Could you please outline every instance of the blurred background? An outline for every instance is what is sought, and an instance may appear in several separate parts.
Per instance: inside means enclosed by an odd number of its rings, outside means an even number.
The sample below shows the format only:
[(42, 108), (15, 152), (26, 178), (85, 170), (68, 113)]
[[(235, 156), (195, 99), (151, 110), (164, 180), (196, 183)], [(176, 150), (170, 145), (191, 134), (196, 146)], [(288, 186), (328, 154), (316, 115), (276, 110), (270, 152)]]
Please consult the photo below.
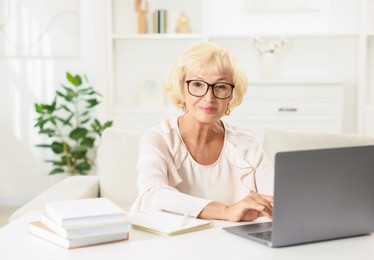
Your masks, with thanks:
[(34, 127), (37, 116), (34, 107), (35, 102), (53, 102), (55, 91), (66, 83), (66, 72), (86, 75), (95, 89), (102, 94), (102, 101), (95, 111), (100, 120), (113, 120), (116, 127), (137, 129), (141, 131), (159, 122), (163, 117), (177, 115), (178, 111), (170, 105), (163, 91), (163, 83), (168, 70), (183, 49), (195, 41), (213, 41), (234, 52), (246, 70), (249, 78), (249, 90), (242, 105), (224, 120), (253, 129), (261, 136), (266, 127), (284, 127), (364, 134), (374, 134), (374, 1), (368, 0), (152, 0), (145, 1), (129, 0), (0, 0), (0, 225), (5, 222), (12, 211), (66, 176), (65, 174), (48, 175), (52, 167), (44, 162), (52, 154), (34, 146), (44, 140)]

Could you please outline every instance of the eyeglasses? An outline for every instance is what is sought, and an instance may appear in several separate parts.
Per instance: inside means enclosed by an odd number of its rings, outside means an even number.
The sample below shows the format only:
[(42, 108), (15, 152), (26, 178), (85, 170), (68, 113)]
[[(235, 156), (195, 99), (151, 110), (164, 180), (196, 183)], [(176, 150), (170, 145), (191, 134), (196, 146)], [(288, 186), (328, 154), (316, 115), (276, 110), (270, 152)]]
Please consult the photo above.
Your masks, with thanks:
[(187, 80), (186, 83), (187, 83), (188, 91), (191, 95), (197, 97), (201, 97), (205, 95), (208, 91), (209, 87), (212, 87), (212, 91), (214, 96), (219, 99), (226, 99), (230, 98), (233, 92), (234, 85), (227, 83), (223, 82), (219, 82), (212, 84), (210, 84), (202, 80)]

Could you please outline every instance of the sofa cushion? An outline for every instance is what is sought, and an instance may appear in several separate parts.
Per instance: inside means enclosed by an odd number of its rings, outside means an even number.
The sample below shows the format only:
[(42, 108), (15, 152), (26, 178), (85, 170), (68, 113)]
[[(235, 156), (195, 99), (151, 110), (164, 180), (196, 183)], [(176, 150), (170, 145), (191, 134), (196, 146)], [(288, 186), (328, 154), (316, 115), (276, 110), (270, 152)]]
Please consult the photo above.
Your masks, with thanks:
[(105, 197), (109, 199), (126, 210), (129, 210), (130, 206), (137, 196), (137, 191), (136, 178), (137, 180), (136, 166), (138, 155), (138, 145), (141, 137), (141, 133), (134, 130), (121, 129), (112, 127), (105, 130), (101, 138), (97, 153), (97, 173), (99, 177), (100, 185), (100, 196)]
[(45, 208), (45, 202), (67, 200), (74, 199), (93, 198), (99, 196), (99, 182), (97, 176), (69, 176), (51, 187), (40, 194), (24, 205), (12, 214), (9, 221), (13, 221), (23, 215), (30, 211), (34, 210), (43, 211)]
[(350, 134), (334, 133), (323, 131), (310, 130), (280, 129), (270, 128), (265, 130), (264, 139), (264, 148), (273, 162), (275, 154), (279, 151), (286, 151), (310, 149), (327, 148), (338, 147), (353, 146), (374, 144), (374, 135), (364, 135)]

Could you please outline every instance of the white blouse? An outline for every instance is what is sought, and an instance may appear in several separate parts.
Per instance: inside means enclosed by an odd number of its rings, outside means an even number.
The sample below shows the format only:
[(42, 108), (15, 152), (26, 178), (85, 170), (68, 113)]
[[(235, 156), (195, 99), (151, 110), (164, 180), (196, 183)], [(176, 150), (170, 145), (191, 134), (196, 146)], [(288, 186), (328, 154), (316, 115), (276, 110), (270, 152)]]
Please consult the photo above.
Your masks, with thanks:
[(137, 182), (139, 195), (132, 207), (132, 211), (147, 211), (163, 209), (196, 217), (209, 202), (215, 201), (230, 205), (242, 199), (252, 190), (256, 190), (256, 186), (259, 193), (273, 195), (273, 166), (265, 152), (259, 139), (253, 132), (241, 129), (224, 122), (225, 134), (224, 146), (217, 161), (210, 165), (201, 165), (193, 159), (181, 137), (178, 126), (177, 117), (170, 119), (166, 119), (159, 125), (145, 132), (139, 146), (139, 159), (137, 164), (138, 178)]

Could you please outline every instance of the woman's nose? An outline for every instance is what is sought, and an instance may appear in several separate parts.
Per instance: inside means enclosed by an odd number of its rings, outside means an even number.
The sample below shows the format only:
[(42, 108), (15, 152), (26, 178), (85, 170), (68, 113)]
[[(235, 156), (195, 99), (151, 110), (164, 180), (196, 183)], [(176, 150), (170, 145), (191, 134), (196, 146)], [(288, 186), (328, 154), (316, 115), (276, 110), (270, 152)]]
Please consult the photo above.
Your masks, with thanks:
[(215, 99), (215, 97), (213, 91), (213, 86), (209, 86), (207, 91), (205, 95), (204, 94), (204, 99), (211, 100)]

